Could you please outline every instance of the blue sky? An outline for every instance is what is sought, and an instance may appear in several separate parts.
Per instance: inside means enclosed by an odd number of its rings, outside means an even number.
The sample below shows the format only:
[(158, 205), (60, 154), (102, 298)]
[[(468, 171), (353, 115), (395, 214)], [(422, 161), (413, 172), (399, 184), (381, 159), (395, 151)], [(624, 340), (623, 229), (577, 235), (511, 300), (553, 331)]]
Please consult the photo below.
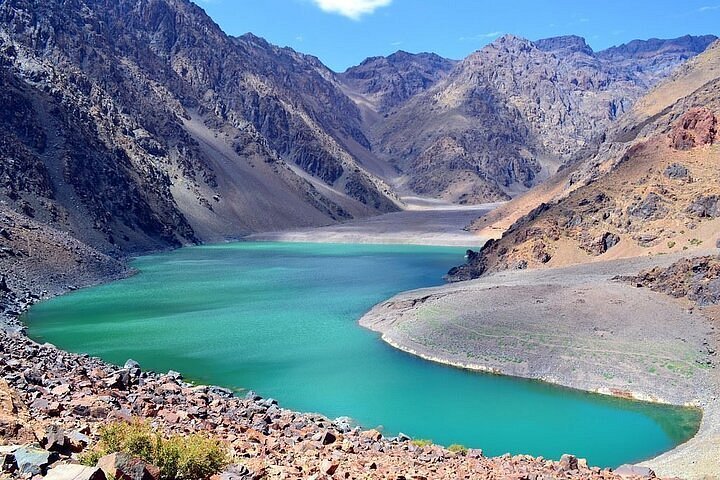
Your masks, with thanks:
[(389, 54), (400, 49), (411, 52), (431, 51), (449, 58), (461, 59), (506, 32), (531, 39), (568, 34), (581, 34), (596, 51), (637, 38), (671, 38), (687, 34), (720, 34), (720, 0), (637, 0), (614, 0), (591, 2), (580, 0), (498, 0), (494, 1), (476, 0), (195, 0), (228, 34), (235, 35), (251, 32), (275, 44), (318, 56), (327, 65), (335, 71), (342, 71), (370, 56)]

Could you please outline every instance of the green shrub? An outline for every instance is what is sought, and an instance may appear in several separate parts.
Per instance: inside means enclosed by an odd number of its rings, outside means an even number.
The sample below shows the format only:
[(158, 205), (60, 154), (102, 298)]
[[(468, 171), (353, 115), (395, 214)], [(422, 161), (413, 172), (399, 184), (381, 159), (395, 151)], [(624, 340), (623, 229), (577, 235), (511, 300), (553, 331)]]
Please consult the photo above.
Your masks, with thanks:
[(468, 448), (464, 446), (459, 444), (452, 444), (447, 448), (450, 452), (455, 453), (461, 453), (467, 452)]
[(414, 439), (410, 442), (414, 445), (419, 447), (423, 447), (428, 446), (433, 444), (432, 440), (426, 439)]
[(669, 241), (667, 244), (668, 248), (673, 249), (676, 244), (676, 242), (674, 241)]
[(228, 453), (222, 443), (216, 439), (200, 434), (164, 436), (145, 422), (134, 421), (132, 422), (114, 422), (102, 427), (99, 432), (100, 438), (95, 448), (83, 455), (80, 459), (83, 464), (94, 466), (101, 457), (112, 453), (121, 452), (140, 459), (159, 467), (162, 480), (185, 479), (198, 479), (207, 478), (223, 469), (230, 461)]

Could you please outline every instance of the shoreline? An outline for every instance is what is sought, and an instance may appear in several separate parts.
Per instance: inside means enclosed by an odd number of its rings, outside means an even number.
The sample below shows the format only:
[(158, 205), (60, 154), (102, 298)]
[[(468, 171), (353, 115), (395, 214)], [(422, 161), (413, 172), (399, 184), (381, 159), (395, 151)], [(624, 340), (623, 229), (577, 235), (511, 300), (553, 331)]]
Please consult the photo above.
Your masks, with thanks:
[[(515, 272), (503, 272), (478, 280), (416, 290), (399, 294), (375, 306), (358, 321), (361, 326), (380, 334), (380, 339), (394, 348), (426, 360), (458, 368), (487, 373), (529, 379), (586, 392), (639, 401), (700, 409), (702, 417), (697, 433), (685, 442), (638, 464), (652, 468), (658, 475), (688, 478), (716, 478), (718, 470), (711, 470), (688, 457), (698, 457), (696, 450), (706, 449), (706, 442), (711, 442), (711, 446), (720, 448), (717, 442), (720, 428), (720, 405), (717, 400), (720, 387), (716, 373), (699, 382), (710, 384), (697, 389), (690, 395), (681, 386), (677, 386), (664, 395), (662, 391), (665, 385), (631, 389), (609, 386), (599, 376), (592, 380), (581, 360), (573, 364), (578, 370), (549, 369), (542, 365), (536, 371), (519, 369), (513, 364), (504, 365), (493, 356), (490, 361), (463, 360), (458, 352), (451, 349), (456, 345), (451, 341), (445, 341), (428, 327), (423, 331), (421, 314), (430, 315), (426, 320), (441, 323), (436, 329), (455, 328), (454, 322), (439, 320), (454, 315), (453, 304), (459, 297), (472, 298), (480, 294), (493, 295), (497, 289), (506, 289), (512, 293), (513, 277), (520, 275), (524, 277), (518, 286), (527, 288), (536, 283), (528, 275), (540, 282), (542, 277), (557, 275), (558, 270), (609, 269), (596, 264), (587, 266), (580, 265), (556, 269)], [(627, 271), (640, 271), (639, 264), (667, 263), (671, 258), (627, 259)], [(712, 329), (711, 322), (700, 314), (703, 319), (700, 323)], [(441, 341), (434, 345), (426, 341), (430, 338)], [(493, 321), (484, 316), (483, 325)], [(664, 301), (669, 304), (675, 300), (668, 297)], [(515, 302), (523, 302), (522, 298), (515, 297)], [(622, 265), (624, 261), (608, 262)], [(646, 293), (637, 288), (637, 294)], [(480, 335), (477, 330), (470, 335)], [(527, 355), (532, 363), (532, 353)], [(558, 280), (550, 277), (550, 282)], [(457, 311), (465, 310), (460, 306)], [(542, 294), (535, 293), (536, 298)]]
[[(77, 272), (76, 278), (67, 279), (59, 284), (55, 284), (31, 285), (33, 289), (43, 292), (39, 294), (34, 294), (33, 302), (43, 300), (75, 290), (77, 287), (84, 288), (102, 284), (130, 276), (136, 273), (126, 265), (133, 257), (128, 256), (121, 259), (122, 263), (122, 269), (102, 272)], [(8, 317), (4, 311), (0, 318), (0, 330), (8, 332), (14, 332), (39, 347), (43, 347), (27, 336), (20, 318), (23, 312), (22, 308), (29, 308), (33, 303), (26, 303), (16, 315)], [(522, 375), (513, 375), (494, 368), (478, 364), (476, 369), (490, 373), (517, 376), (521, 378), (534, 378)], [(382, 339), (394, 347), (420, 357), (424, 358), (422, 352), (405, 350), (399, 343), (393, 344), (387, 336), (383, 335)], [(586, 391), (593, 393), (592, 389), (566, 385), (561, 382), (555, 382), (550, 378), (543, 378), (539, 380), (559, 385)], [(365, 233), (368, 243), (382, 243), (373, 232)], [(708, 416), (705, 408), (703, 408), (703, 419), (698, 433), (695, 438), (702, 433), (707, 422)], [(683, 444), (670, 451), (655, 458), (663, 458), (687, 444)], [(438, 361), (446, 364), (450, 363), (440, 358), (426, 358), (426, 360)], [(140, 255), (160, 253), (167, 249), (160, 249), (152, 252), (144, 252)], [(449, 364), (459, 368), (468, 368), (468, 365), (458, 364)], [(111, 368), (116, 368), (106, 362), (101, 363)], [(449, 286), (445, 285), (431, 288), (444, 288)], [(247, 237), (239, 241), (255, 239)], [(666, 403), (676, 405), (677, 403), (670, 401)], [(405, 292), (398, 295), (404, 295), (411, 292)]]
[[(60, 428), (96, 438), (99, 426), (111, 421), (141, 418), (167, 433), (174, 434), (207, 431), (207, 421), (223, 430), (215, 435), (230, 445), (240, 461), (231, 466), (230, 476), (240, 470), (242, 479), (256, 478), (260, 471), (268, 478), (301, 478), (345, 469), (368, 478), (386, 478), (407, 475), (418, 478), (456, 478), (460, 471), (472, 475), (521, 475), (532, 472), (560, 479), (573, 479), (580, 475), (587, 479), (618, 480), (624, 478), (607, 468), (591, 467), (582, 459), (569, 455), (553, 460), (521, 454), (485, 457), (480, 449), (453, 451), (439, 445), (416, 445), (404, 436), (386, 437), (376, 429), (364, 430), (345, 416), (334, 420), (319, 414), (299, 412), (283, 408), (273, 399), (259, 397), (251, 391), (243, 398), (222, 387), (190, 384), (177, 372), (134, 371), (87, 355), (68, 352), (51, 344), (41, 344), (28, 336), (21, 316), (35, 303), (74, 291), (76, 287), (54, 285), (52, 291), (23, 306), (15, 315), (0, 314), (0, 337), (8, 347), (1, 349), (2, 356), (16, 362), (0, 365), (7, 378), (8, 365), (13, 365), (10, 378), (20, 378), (20, 387), (0, 378), (0, 396), (4, 394), (18, 397), (25, 402), (18, 406), (17, 421), (30, 417), (30, 424), (22, 423), (18, 435), (29, 435), (24, 443), (38, 443), (42, 429)], [(51, 403), (44, 403), (22, 387), (23, 368), (38, 368), (52, 378), (46, 386)], [(89, 288), (125, 278), (137, 272), (126, 268), (122, 273), (100, 277), (84, 277), (84, 282), (75, 282), (79, 288)], [(291, 443), (285, 443), (280, 452), (298, 448), (292, 455), (278, 453), (277, 447), (287, 441), (273, 433), (298, 428)], [(64, 371), (79, 367), (81, 372), (89, 372), (93, 385), (74, 386), (77, 373)], [(206, 417), (196, 417), (191, 412), (198, 403), (214, 410)], [(58, 411), (72, 412), (58, 424)], [(161, 390), (165, 401), (158, 406), (154, 400)], [(273, 418), (261, 431), (256, 430), (267, 418)], [(127, 403), (131, 395), (146, 400)], [(195, 419), (208, 418), (197, 425)]]

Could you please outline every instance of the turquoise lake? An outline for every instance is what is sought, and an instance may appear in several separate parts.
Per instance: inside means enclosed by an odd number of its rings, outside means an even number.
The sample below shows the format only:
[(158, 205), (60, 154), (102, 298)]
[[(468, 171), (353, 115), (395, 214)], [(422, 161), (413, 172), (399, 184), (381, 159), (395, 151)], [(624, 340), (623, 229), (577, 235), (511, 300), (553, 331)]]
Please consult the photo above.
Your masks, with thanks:
[(282, 406), (301, 411), (319, 412), (330, 417), (349, 416), (366, 428), (381, 426), (387, 436), (401, 432), (448, 446), (455, 443), (483, 449), (486, 454), (523, 453), (554, 458), (570, 452), (601, 466), (614, 466), (651, 457), (690, 438), (696, 432), (701, 415), (695, 410), (620, 400), (525, 380), (465, 371), (428, 362), (391, 348), (375, 334), (357, 325), (358, 318), (375, 304), (403, 290), (441, 284), (443, 273), (463, 260), (464, 249), (391, 245), (349, 245), (240, 242), (220, 245), (193, 247), (136, 259), (132, 265), (141, 272), (128, 279), (72, 293), (37, 305), (25, 316), (31, 338), (77, 352), (88, 353), (120, 365), (130, 357), (140, 362), (143, 368), (157, 371), (178, 370), (194, 382), (222, 385), (238, 390), (251, 389), (263, 396), (277, 398)]

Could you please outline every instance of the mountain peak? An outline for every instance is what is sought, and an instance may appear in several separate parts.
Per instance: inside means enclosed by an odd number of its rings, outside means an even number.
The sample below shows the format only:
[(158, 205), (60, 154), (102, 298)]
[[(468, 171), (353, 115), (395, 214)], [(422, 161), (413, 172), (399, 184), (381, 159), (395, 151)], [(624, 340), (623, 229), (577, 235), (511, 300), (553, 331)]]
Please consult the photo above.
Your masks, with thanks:
[(576, 35), (565, 35), (537, 40), (533, 43), (541, 50), (550, 52), (583, 53), (590, 56), (594, 54), (593, 49), (589, 46), (584, 38)]

